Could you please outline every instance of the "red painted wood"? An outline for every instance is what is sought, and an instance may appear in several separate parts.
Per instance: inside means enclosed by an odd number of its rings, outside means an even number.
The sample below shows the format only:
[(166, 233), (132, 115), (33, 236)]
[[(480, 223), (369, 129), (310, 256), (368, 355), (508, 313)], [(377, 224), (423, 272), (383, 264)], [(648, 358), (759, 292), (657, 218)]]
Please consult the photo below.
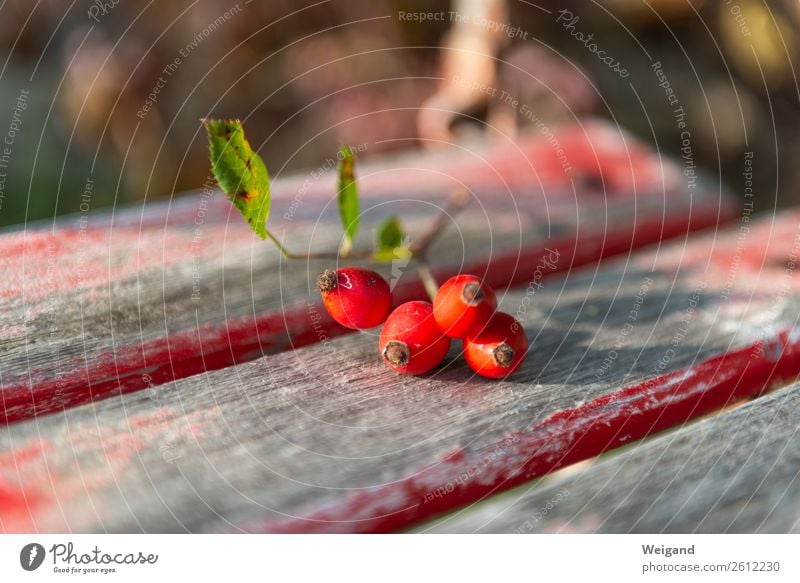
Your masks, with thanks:
[[(559, 391), (572, 391), (571, 406), (553, 410), (528, 430), (509, 433), (505, 439), (474, 449), (436, 448), (441, 460), (384, 474), (385, 466), (376, 462), (368, 475), (354, 484), (305, 480), (288, 464), (277, 475), (297, 486), (297, 499), (238, 506), (236, 516), (275, 516), (278, 512), (298, 518), (242, 523), (233, 518), (236, 527), (269, 532), (306, 532), (315, 531), (382, 532), (406, 527), (570, 464), (677, 424), (747, 396), (754, 395), (772, 383), (790, 381), (800, 374), (800, 340), (792, 298), (800, 289), (795, 262), (800, 253), (800, 212), (785, 212), (776, 217), (768, 216), (645, 250), (603, 266), (605, 291), (593, 297), (603, 302), (615, 294), (614, 287), (625, 278), (629, 296), (631, 285), (649, 272), (663, 283), (675, 271), (677, 288), (650, 291), (683, 297), (702, 282), (704, 293), (693, 334), (706, 323), (716, 332), (711, 355), (683, 369), (640, 379), (646, 373), (638, 366), (636, 380), (619, 389), (607, 386), (586, 402), (573, 401), (589, 388), (584, 384), (571, 384), (561, 375), (555, 385), (542, 388), (544, 400), (557, 399)], [(144, 476), (156, 480), (155, 491), (168, 482), (175, 493), (175, 477), (188, 478), (185, 501), (194, 499), (188, 483), (208, 474), (204, 467), (166, 467), (162, 446), (179, 435), (210, 454), (223, 441), (238, 447), (246, 437), (231, 426), (241, 419), (249, 426), (264, 424), (265, 432), (248, 435), (257, 442), (273, 432), (271, 422), (285, 421), (286, 410), (272, 407), (274, 418), (262, 418), (263, 409), (250, 410), (225, 389), (227, 404), (215, 399), (223, 379), (239, 377), (237, 371), (225, 371), (206, 385), (203, 379), (187, 380), (160, 393), (181, 395), (179, 400), (161, 405), (151, 398), (108, 403), (100, 416), (92, 406), (51, 419), (10, 428), (6, 451), (0, 453), (3, 494), (19, 509), (2, 527), (13, 530), (58, 528), (58, 504), (78, 508), (73, 528), (89, 530), (108, 520), (118, 528), (132, 523), (120, 521), (116, 498), (105, 496), (122, 485), (141, 484)], [(232, 496), (229, 480), (255, 468), (270, 468), (271, 452), (265, 451), (240, 466), (215, 466), (222, 500)], [(358, 397), (340, 410), (354, 409), (331, 425), (358, 422), (380, 396), (360, 379), (352, 383)], [(465, 416), (478, 418), (504, 412), (508, 401), (496, 408), (476, 396), (486, 393), (464, 384)], [(630, 349), (666, 347), (675, 329), (668, 321), (663, 330)], [(427, 386), (435, 393), (453, 380), (416, 379), (407, 382), (407, 397)], [(536, 405), (509, 415), (519, 417), (511, 427), (526, 427), (526, 419), (538, 418)], [(314, 423), (301, 424), (313, 411), (286, 423), (306, 435), (316, 432)], [(423, 426), (434, 434), (447, 427), (455, 432), (457, 423), (441, 422), (429, 416)], [(574, 275), (578, 290), (593, 288), (596, 280), (585, 270)], [(266, 360), (243, 367), (266, 377), (270, 363)], [(291, 385), (262, 385), (260, 394), (273, 396)], [(97, 499), (115, 506), (97, 510), (97, 516), (85, 516)], [(698, 355), (703, 343), (684, 346), (684, 356)], [(267, 471), (250, 477), (249, 487), (259, 488)], [(570, 293), (561, 308), (569, 308), (581, 294)], [(668, 308), (667, 320), (686, 313), (684, 309)], [(475, 443), (467, 432), (453, 443)], [(404, 417), (380, 417), (385, 427)], [(276, 368), (291, 372), (293, 366), (285, 360)], [(344, 457), (330, 460), (330, 466), (348, 463)], [(538, 372), (529, 370), (526, 382), (533, 382)], [(289, 391), (278, 400), (294, 401)], [(423, 401), (409, 400), (412, 411)], [(193, 527), (201, 530), (208, 523), (194, 522)], [(148, 523), (155, 530), (167, 522)], [(206, 394), (200, 402), (194, 400), (205, 388)], [(56, 456), (60, 461), (57, 472), (52, 469)], [(308, 384), (300, 392), (314, 392)], [(581, 325), (593, 322), (591, 314)], [(456, 404), (443, 399), (439, 405)], [(329, 388), (323, 378), (317, 384)]]
[[(626, 136), (594, 121), (582, 127), (565, 128), (558, 134), (559, 146), (569, 153), (570, 170), (566, 170), (552, 143), (540, 136), (483, 151), (448, 152), (438, 155), (416, 154), (361, 168), (362, 193), (374, 200), (408, 197), (430, 198), (463, 183), (491, 208), (491, 202), (507, 206), (517, 197), (542, 201), (541, 225), (557, 223), (559, 214), (575, 214), (575, 208), (596, 208), (601, 219), (611, 203), (627, 205), (632, 212), (622, 223), (581, 225), (547, 242), (546, 248), (560, 250), (562, 260), (553, 273), (715, 224), (734, 215), (729, 201), (704, 191), (688, 204), (682, 204), (681, 172)], [(195, 197), (94, 217), (77, 229), (71, 218), (63, 220), (54, 229), (12, 233), (0, 237), (6, 253), (0, 262), (5, 277), (0, 282), (0, 296), (21, 305), (26, 319), (46, 316), (59, 303), (58, 296), (82, 289), (82, 301), (103, 301), (115, 281), (186, 262), (191, 253), (201, 254), (204, 260), (219, 259), (223, 253), (250, 254), (257, 243), (238, 217), (232, 215), (229, 203), (220, 194), (209, 201), (202, 221), (212, 235), (196, 240), (192, 230), (199, 211)], [(320, 332), (332, 337), (346, 332), (318, 308), (323, 320), (312, 324), (306, 303), (293, 308), (205, 324), (131, 345), (110, 346), (104, 351), (69, 360), (56, 377), (51, 367), (30, 368), (23, 377), (2, 377), (0, 422), (12, 422), (119, 393), (132, 391), (318, 341)], [(498, 289), (527, 282), (526, 266), (536, 263), (544, 250), (540, 242), (532, 246), (505, 250), (492, 256), (470, 258), (465, 270), (483, 274)], [(297, 212), (298, 221), (316, 220), (320, 205), (330, 201), (334, 177), (327, 175), (311, 184)], [(275, 182), (273, 215), (278, 227), (291, 228), (279, 218), (308, 178), (302, 176)], [(397, 289), (397, 302), (425, 296), (419, 283), (404, 281)], [(671, 212), (641, 204), (642, 200), (669, 201)], [(23, 324), (5, 326), (5, 336), (26, 334)], [(440, 278), (453, 274), (453, 268), (439, 268)], [(82, 269), (69, 269), (76, 262)]]
[(784, 330), (765, 341), (703, 362), (687, 369), (656, 377), (591, 401), (580, 407), (557, 412), (528, 432), (514, 434), (494, 445), (472, 452), (460, 451), (406, 479), (372, 490), (361, 492), (307, 517), (259, 525), (256, 530), (281, 533), (338, 532), (379, 533), (398, 530), (546, 474), (553, 471), (706, 413), (745, 396), (756, 394), (773, 382), (793, 380), (800, 372), (800, 333)]
[[(573, 408), (558, 411), (525, 432), (518, 432), (497, 443), (474, 451), (459, 451), (405, 479), (370, 490), (365, 490), (302, 517), (253, 525), (253, 530), (264, 532), (339, 532), (380, 533), (403, 529), (573, 464), (726, 406), (745, 397), (755, 396), (772, 385), (793, 382), (800, 374), (800, 316), (788, 315), (783, 321), (795, 324), (774, 331), (767, 324), (754, 343), (699, 362), (687, 368), (653, 377), (602, 396)], [(771, 298), (771, 306), (778, 306), (783, 296), (800, 292), (800, 282), (794, 273), (800, 252), (800, 213), (784, 212), (773, 221), (763, 219), (754, 225), (747, 216), (739, 226), (745, 245), (737, 247), (736, 231), (729, 229), (706, 245), (669, 246), (658, 258), (659, 267), (691, 272), (697, 270), (719, 294), (725, 287), (728, 276), (737, 283), (727, 291), (740, 299)], [(735, 303), (726, 314), (724, 291), (716, 309), (735, 326), (743, 303)], [(651, 262), (635, 258), (632, 268), (650, 266)]]
[[(5, 385), (0, 393), (2, 400), (1, 422), (9, 423), (84, 403), (90, 400), (142, 389), (209, 370), (219, 369), (292, 347), (296, 348), (317, 342), (321, 332), (331, 338), (352, 332), (333, 321), (319, 304), (314, 312), (322, 317), (312, 325), (308, 306), (304, 304), (293, 309), (206, 326), (96, 356), (92, 364), (56, 380), (48, 378), (46, 371), (40, 371), (40, 376), (31, 375), (31, 385)], [(571, 237), (549, 243), (547, 248), (522, 249), (518, 253), (501, 256), (489, 262), (478, 260), (464, 267), (464, 272), (486, 274), (486, 279), (493, 288), (502, 289), (527, 283), (530, 274), (522, 266), (535, 265), (552, 251), (557, 251), (560, 258), (544, 278), (635, 248), (716, 224), (715, 208), (691, 216), (665, 220), (652, 219), (622, 226), (610, 233), (593, 233), (577, 238)], [(399, 285), (394, 292), (396, 304), (427, 297), (419, 280)], [(454, 269), (437, 269), (435, 274), (440, 281), (456, 274)]]

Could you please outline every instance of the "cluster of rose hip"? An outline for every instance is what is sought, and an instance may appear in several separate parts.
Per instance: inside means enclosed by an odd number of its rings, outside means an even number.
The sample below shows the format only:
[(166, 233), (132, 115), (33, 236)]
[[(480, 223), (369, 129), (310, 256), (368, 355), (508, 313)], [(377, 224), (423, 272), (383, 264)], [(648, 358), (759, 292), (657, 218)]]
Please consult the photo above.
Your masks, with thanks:
[(464, 357), (473, 371), (487, 378), (503, 378), (516, 370), (525, 358), (529, 345), (521, 325), (510, 315), (496, 311), (497, 301), (494, 291), (479, 278), (473, 275), (458, 275), (451, 278), (438, 289), (432, 304), (424, 301), (412, 301), (404, 303), (391, 312), (392, 294), (386, 281), (374, 271), (357, 267), (345, 267), (335, 271), (327, 270), (320, 275), (317, 283), (327, 312), (340, 324), (351, 329), (363, 330), (384, 324), (380, 334), (379, 347), (384, 363), (398, 373), (416, 375), (426, 373), (441, 363), (447, 355), (453, 338), (461, 339)]

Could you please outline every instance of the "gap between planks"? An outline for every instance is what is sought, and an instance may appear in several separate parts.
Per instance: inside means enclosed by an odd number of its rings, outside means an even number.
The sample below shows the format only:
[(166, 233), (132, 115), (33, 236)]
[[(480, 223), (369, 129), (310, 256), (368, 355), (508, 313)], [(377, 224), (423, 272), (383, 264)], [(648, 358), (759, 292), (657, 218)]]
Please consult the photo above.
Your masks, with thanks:
[[(796, 387), (800, 379), (799, 375), (794, 377), (782, 378), (758, 391), (726, 404), (705, 414), (689, 419), (678, 425), (667, 428), (657, 433), (649, 435), (638, 441), (618, 447), (566, 466), (543, 476), (448, 513), (421, 524), (414, 526), (406, 531), (411, 533), (446, 532), (470, 532), (470, 528), (485, 522), (492, 513), (508, 507), (514, 499), (534, 496), (543, 491), (551, 493), (569, 489), (563, 485), (573, 481), (599, 463), (604, 462), (616, 463), (630, 455), (631, 450), (657, 442), (673, 434), (690, 431), (696, 426), (722, 418), (758, 400)], [(545, 506), (551, 496), (546, 493), (542, 497), (545, 501)], [(523, 532), (519, 528), (514, 532)]]
[(474, 506), (441, 518), (417, 530), (426, 532), (459, 532), (686, 533), (800, 533), (800, 481), (799, 476), (800, 428), (800, 384), (790, 384), (735, 409), (645, 441), (568, 474), (556, 473), (531, 486), (523, 486)]

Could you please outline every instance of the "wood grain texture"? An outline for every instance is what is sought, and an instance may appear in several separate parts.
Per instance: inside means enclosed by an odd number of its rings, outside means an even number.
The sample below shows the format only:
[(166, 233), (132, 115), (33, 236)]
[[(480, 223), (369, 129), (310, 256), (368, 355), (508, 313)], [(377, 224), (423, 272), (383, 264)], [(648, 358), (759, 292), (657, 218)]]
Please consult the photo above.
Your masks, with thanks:
[(0, 438), (0, 493), (12, 503), (1, 517), (3, 530), (148, 531), (322, 531), (377, 532), (400, 529), (496, 493), (563, 466), (677, 424), (800, 374), (800, 334), (795, 330), (798, 282), (789, 266), (800, 250), (797, 213), (788, 213), (773, 221), (772, 217), (680, 241), (549, 279), (537, 278), (548, 265), (526, 265), (532, 286), (500, 294), (502, 309), (520, 315), (533, 347), (521, 371), (501, 383), (473, 377), (460, 358), (422, 378), (398, 377), (378, 362), (374, 333), (343, 337), (6, 427)]
[[(312, 284), (318, 272), (331, 265), (320, 262), (286, 264), (271, 245), (256, 239), (221, 194), (210, 188), (190, 196), (113, 213), (90, 214), (61, 220), (50, 226), (2, 234), (0, 293), (5, 305), (0, 318), (0, 421), (16, 421), (114, 394), (136, 390), (346, 333), (321, 310), (311, 320), (310, 305), (318, 300)], [(561, 270), (698, 228), (710, 226), (733, 215), (729, 200), (705, 188), (688, 197), (675, 164), (665, 163), (626, 136), (595, 122), (558, 131), (558, 150), (542, 136), (487, 149), (451, 148), (439, 154), (414, 154), (362, 165), (359, 174), (364, 201), (360, 245), (368, 245), (378, 221), (393, 213), (401, 214), (412, 237), (422, 233), (452, 188), (468, 188), (474, 199), (468, 210), (454, 220), (432, 252), (442, 277), (464, 268), (483, 274), (500, 290), (526, 280), (525, 264), (536, 263), (546, 247), (562, 251)], [(297, 251), (337, 249), (341, 232), (336, 214), (333, 160), (313, 172), (275, 182), (271, 228)], [(422, 296), (414, 270), (395, 264), (382, 272), (396, 280), (398, 301)], [(563, 149), (570, 166), (566, 168), (556, 152)]]
[(800, 385), (795, 384), (732, 410), (636, 445), (568, 476), (556, 477), (531, 487), (522, 487), (472, 509), (466, 509), (438, 521), (434, 526), (420, 528), (425, 532), (494, 532), (531, 533), (535, 532), (628, 533), (800, 533)]

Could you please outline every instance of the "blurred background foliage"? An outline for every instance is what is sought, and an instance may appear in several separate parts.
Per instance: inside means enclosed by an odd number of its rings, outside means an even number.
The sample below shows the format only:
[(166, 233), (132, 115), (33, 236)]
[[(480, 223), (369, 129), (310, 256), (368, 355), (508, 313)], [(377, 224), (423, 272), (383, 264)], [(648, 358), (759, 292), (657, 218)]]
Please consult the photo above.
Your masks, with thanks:
[[(399, 19), (399, 12), (449, 12), (452, 3), (441, 0), (366, 0), (294, 1), (177, 0), (169, 2), (6, 0), (0, 9), (0, 136), (5, 136), (16, 113), (18, 121), (0, 201), (0, 225), (10, 225), (77, 211), (91, 179), (91, 209), (148, 200), (199, 187), (209, 175), (206, 146), (199, 119), (207, 116), (244, 118), (250, 139), (276, 175), (318, 165), (343, 142), (370, 144), (367, 155), (418, 146), (427, 130), (416, 114), (441, 90), (449, 67), (480, 67), (480, 58), (449, 65), (440, 46), (459, 46), (448, 19), (420, 22)], [(661, 63), (686, 110), (697, 162), (741, 195), (743, 152), (752, 150), (758, 208), (796, 203), (800, 166), (794, 162), (800, 148), (800, 133), (794, 129), (800, 108), (796, 66), (800, 9), (798, 1), (724, 0), (629, 0), (538, 2), (490, 0), (519, 32), (494, 44), (493, 83), (512, 92), (550, 123), (581, 115), (603, 116), (656, 144), (663, 154), (679, 157), (680, 133), (647, 55)], [(496, 127), (519, 126), (522, 132), (528, 120), (484, 94), (459, 105), (465, 115), (453, 125), (456, 136), (492, 135), (473, 120), (490, 120)], [(595, 42), (624, 63), (631, 77), (623, 80), (556, 22), (556, 12), (564, 8), (581, 17), (577, 29), (594, 34)], [(25, 111), (19, 111), (18, 96), (28, 90)], [(164, 67), (181, 60), (167, 74)]]

